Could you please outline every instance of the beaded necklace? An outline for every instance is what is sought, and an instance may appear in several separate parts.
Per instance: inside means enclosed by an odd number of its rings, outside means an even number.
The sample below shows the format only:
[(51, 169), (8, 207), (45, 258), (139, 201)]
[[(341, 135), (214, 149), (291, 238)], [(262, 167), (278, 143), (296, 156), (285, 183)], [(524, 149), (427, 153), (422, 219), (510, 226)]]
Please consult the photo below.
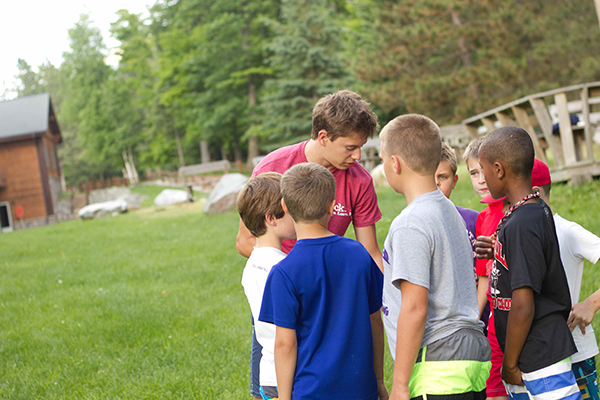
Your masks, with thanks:
[(528, 195), (516, 203), (507, 210), (499, 223), (493, 236), (498, 237), (498, 234), (502, 226), (513, 212), (519, 207), (529, 200), (540, 197), (540, 193), (536, 190), (535, 192)]

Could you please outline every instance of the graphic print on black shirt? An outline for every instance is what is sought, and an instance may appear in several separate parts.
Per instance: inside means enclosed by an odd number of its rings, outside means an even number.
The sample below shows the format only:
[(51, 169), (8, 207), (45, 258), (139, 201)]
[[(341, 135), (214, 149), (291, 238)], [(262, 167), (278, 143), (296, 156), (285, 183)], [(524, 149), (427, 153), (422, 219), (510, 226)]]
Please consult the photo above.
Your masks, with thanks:
[(490, 278), (491, 305), (494, 309), (496, 333), (500, 347), (504, 352), (506, 342), (508, 315), (512, 305), (512, 290), (528, 287), (533, 290), (535, 312), (530, 330), (519, 359), (519, 368), (526, 373), (540, 369), (558, 362), (575, 353), (576, 348), (566, 322), (571, 308), (571, 301), (566, 277), (560, 258), (558, 242), (551, 210), (542, 200), (535, 203), (527, 203), (516, 209), (504, 224), (498, 235), (495, 248), (493, 268)]

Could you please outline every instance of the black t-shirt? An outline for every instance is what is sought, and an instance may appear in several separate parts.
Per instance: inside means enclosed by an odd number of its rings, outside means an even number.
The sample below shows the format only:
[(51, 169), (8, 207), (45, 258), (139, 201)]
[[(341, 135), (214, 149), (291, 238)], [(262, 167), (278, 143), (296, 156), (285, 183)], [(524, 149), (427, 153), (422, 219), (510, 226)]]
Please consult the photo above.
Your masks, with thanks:
[(512, 291), (524, 287), (529, 287), (533, 290), (535, 311), (531, 327), (519, 359), (519, 368), (526, 373), (541, 369), (564, 359), (577, 351), (570, 331), (566, 323), (571, 309), (571, 302), (568, 285), (560, 257), (558, 242), (551, 209), (540, 199), (537, 203), (527, 203), (517, 208), (507, 220), (498, 234), (490, 283), (497, 338), (503, 353), (505, 349), (508, 316), (511, 306)]

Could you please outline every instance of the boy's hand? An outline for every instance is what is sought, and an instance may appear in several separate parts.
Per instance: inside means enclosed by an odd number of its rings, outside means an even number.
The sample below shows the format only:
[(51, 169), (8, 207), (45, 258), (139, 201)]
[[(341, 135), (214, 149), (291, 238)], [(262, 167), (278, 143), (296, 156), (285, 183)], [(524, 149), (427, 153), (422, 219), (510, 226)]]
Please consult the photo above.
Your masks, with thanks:
[(409, 400), (410, 398), (410, 392), (408, 386), (393, 385), (392, 390), (389, 397), (389, 400)]
[(524, 386), (524, 381), (523, 383), (521, 372), (518, 366), (514, 367), (508, 367), (503, 365), (501, 369), (501, 377), (504, 382), (511, 384), (520, 386)]
[(595, 311), (592, 306), (587, 303), (585, 300), (584, 302), (573, 305), (572, 311), (568, 318), (567, 323), (571, 331), (572, 332), (578, 325), (583, 335), (585, 335), (585, 327), (589, 325), (592, 321), (595, 314)]
[(383, 381), (378, 381), (377, 383), (379, 396), (379, 400), (388, 400), (389, 398), (388, 392), (386, 387)]
[(494, 250), (496, 239), (494, 236), (478, 236), (474, 244), (476, 254), (477, 258), (482, 259), (493, 259)]

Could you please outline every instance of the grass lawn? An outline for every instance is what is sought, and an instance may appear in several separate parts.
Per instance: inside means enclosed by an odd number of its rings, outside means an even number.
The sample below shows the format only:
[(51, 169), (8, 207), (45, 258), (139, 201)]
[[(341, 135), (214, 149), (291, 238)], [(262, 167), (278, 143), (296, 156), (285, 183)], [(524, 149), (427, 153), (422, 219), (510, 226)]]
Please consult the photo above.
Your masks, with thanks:
[[(51, 226), (0, 235), (0, 395), (1, 399), (248, 399), (249, 374), (250, 313), (240, 282), (245, 260), (234, 251), (238, 219), (235, 212), (209, 217), (201, 213), (201, 203), (169, 207), (149, 207), (116, 217), (89, 221), (70, 221)], [(565, 185), (555, 186), (552, 194), (554, 209), (564, 217), (578, 222), (596, 234), (600, 234), (600, 180), (574, 189)], [(390, 223), (406, 204), (404, 198), (386, 188), (377, 191), (384, 219), (377, 225), (379, 243), (383, 243)], [(459, 205), (481, 209), (466, 175), (462, 175), (452, 198)], [(594, 267), (587, 264), (582, 292), (584, 297), (600, 287), (600, 280)], [(391, 359), (386, 349), (387, 384), (391, 382)], [(600, 333), (600, 318), (593, 324)]]

